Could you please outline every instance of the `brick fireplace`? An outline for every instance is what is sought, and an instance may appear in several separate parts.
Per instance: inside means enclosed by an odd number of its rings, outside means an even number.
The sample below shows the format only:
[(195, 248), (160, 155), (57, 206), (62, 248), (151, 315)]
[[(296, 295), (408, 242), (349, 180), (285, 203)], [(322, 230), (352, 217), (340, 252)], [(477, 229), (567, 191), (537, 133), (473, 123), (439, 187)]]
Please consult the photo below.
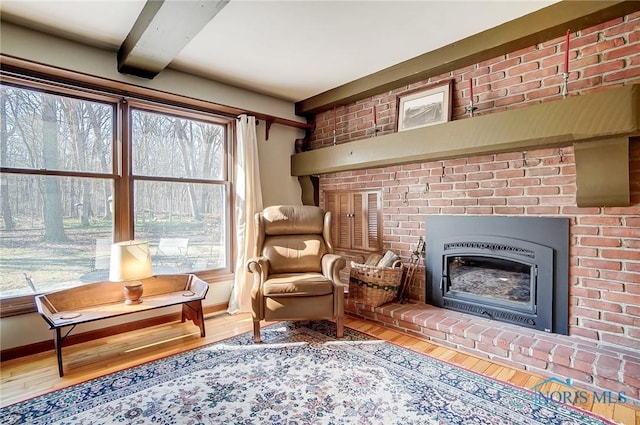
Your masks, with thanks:
[[(566, 218), (569, 223), (568, 294), (568, 335), (552, 334), (427, 305), (425, 270), (422, 263), (411, 290), (412, 304), (391, 304), (376, 308), (348, 303), (348, 309), (354, 314), (482, 356), (549, 376), (574, 378), (576, 384), (587, 388), (623, 391), (636, 405), (640, 403), (640, 140), (632, 138), (629, 143), (629, 173), (631, 205), (627, 207), (578, 207), (576, 203), (576, 165), (573, 146), (569, 143), (560, 147), (482, 154), (458, 158), (324, 174), (319, 177), (320, 203), (323, 207), (323, 190), (382, 190), (384, 248), (396, 251), (407, 262), (419, 238), (427, 237), (424, 217), (450, 215)], [(558, 66), (562, 59), (561, 40), (556, 39), (415, 84), (375, 96), (337, 109), (337, 126), (333, 121), (334, 111), (329, 111), (316, 115), (317, 128), (310, 138), (312, 149), (330, 146), (333, 142), (332, 128), (337, 128), (337, 142), (344, 143), (370, 137), (372, 104), (376, 105), (383, 134), (395, 132), (395, 101), (398, 93), (449, 78), (454, 78), (453, 119), (468, 119), (464, 113), (467, 97), (465, 81), (475, 77), (478, 113), (482, 115), (561, 99)], [(640, 14), (636, 13), (577, 33), (572, 40), (572, 72), (569, 87), (572, 96), (640, 82), (640, 58), (636, 53), (640, 47)], [(356, 253), (343, 252), (347, 257)], [(343, 278), (347, 283), (348, 269)]]
[[(548, 376), (568, 377), (586, 388), (622, 391), (640, 405), (640, 140), (630, 143), (630, 166), (633, 206), (620, 208), (579, 208), (575, 206), (575, 169), (571, 147), (566, 147), (561, 156), (556, 148), (528, 152), (526, 161), (521, 153), (496, 154), (436, 162), (339, 173), (323, 176), (320, 182), (321, 188), (365, 188), (381, 187), (383, 191), (385, 248), (395, 250), (407, 261), (419, 236), (425, 235), (425, 216), (433, 215), (540, 216), (569, 218), (568, 336), (555, 335), (435, 307), (425, 303), (426, 283), (424, 267), (418, 273), (411, 290), (414, 303), (406, 305), (392, 304), (376, 308), (348, 303), (348, 310), (354, 314), (466, 351)], [(446, 171), (445, 179), (440, 175), (443, 164)], [(423, 190), (428, 181), (429, 191)], [(346, 269), (344, 282), (348, 281)]]

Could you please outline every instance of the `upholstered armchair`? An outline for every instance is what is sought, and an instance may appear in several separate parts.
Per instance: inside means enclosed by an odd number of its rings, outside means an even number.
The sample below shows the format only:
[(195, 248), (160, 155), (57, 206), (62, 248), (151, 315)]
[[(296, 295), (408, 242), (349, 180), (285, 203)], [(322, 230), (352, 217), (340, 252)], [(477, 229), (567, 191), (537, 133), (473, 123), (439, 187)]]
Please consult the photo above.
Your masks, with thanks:
[(341, 338), (343, 334), (344, 300), (345, 285), (339, 281), (339, 271), (346, 266), (345, 258), (333, 253), (333, 247), (331, 237), (331, 213), (314, 206), (272, 206), (255, 215), (256, 234), (256, 252), (258, 257), (250, 259), (247, 264), (253, 278), (251, 294), (254, 331), (254, 342), (261, 342), (260, 321), (301, 320), (317, 320), (321, 319), (336, 320), (336, 337)]

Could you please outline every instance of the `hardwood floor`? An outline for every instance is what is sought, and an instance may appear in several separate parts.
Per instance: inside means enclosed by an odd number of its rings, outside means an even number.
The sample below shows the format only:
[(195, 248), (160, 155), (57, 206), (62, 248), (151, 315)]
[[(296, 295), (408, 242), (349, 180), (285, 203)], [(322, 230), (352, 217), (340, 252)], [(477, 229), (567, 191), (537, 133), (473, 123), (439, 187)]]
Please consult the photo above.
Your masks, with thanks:
[[(65, 376), (60, 379), (58, 375), (55, 351), (50, 351), (0, 363), (0, 405), (4, 406), (94, 378), (234, 336), (252, 330), (251, 315), (245, 314), (230, 316), (225, 313), (209, 316), (205, 321), (207, 337), (200, 339), (198, 328), (191, 323), (176, 323), (157, 326), (144, 330), (134, 331), (62, 348)], [(347, 316), (344, 321), (346, 326), (425, 354), (453, 363), (487, 376), (529, 389), (546, 379), (518, 369), (513, 369), (472, 355), (434, 344), (423, 339), (398, 332), (361, 319)], [(640, 409), (628, 404), (614, 404), (596, 403), (592, 401), (579, 407), (626, 425), (640, 425)], [(546, 390), (562, 390), (551, 385)]]

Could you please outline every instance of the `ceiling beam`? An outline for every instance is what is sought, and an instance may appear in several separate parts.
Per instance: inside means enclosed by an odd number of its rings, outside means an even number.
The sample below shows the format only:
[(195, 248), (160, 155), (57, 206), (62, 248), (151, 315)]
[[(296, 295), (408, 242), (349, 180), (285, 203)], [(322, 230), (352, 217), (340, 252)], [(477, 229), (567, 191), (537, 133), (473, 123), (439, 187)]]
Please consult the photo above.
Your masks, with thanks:
[(564, 0), (532, 13), (390, 67), (340, 86), (296, 103), (295, 111), (297, 115), (309, 116), (325, 110), (351, 103), (362, 99), (471, 65), (550, 40), (565, 34), (567, 30), (575, 32), (640, 10), (640, 1), (570, 1)]
[(117, 54), (119, 72), (151, 79), (161, 72), (207, 23), (225, 7), (229, 0), (196, 1), (162, 0), (147, 0), (134, 25), (121, 46)]

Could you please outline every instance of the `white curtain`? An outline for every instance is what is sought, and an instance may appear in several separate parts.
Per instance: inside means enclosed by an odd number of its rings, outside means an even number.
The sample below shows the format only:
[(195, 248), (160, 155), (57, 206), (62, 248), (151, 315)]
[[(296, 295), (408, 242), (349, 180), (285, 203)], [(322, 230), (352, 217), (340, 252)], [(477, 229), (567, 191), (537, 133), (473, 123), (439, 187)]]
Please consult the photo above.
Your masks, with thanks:
[(254, 251), (255, 240), (254, 215), (263, 209), (262, 195), (260, 178), (255, 117), (242, 114), (239, 118), (237, 129), (236, 169), (235, 182), (235, 216), (236, 220), (235, 231), (235, 238), (237, 242), (237, 252), (233, 286), (229, 302), (228, 313), (250, 312), (250, 293), (252, 281), (251, 276), (246, 267), (247, 260), (256, 255)]

